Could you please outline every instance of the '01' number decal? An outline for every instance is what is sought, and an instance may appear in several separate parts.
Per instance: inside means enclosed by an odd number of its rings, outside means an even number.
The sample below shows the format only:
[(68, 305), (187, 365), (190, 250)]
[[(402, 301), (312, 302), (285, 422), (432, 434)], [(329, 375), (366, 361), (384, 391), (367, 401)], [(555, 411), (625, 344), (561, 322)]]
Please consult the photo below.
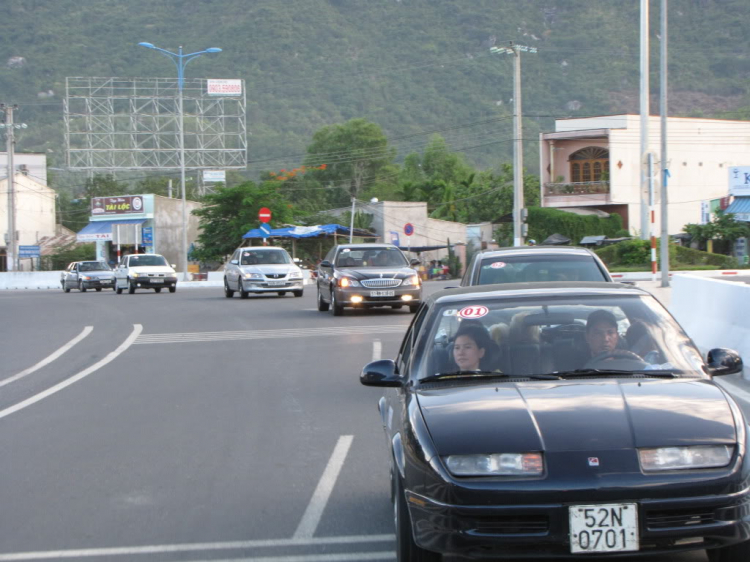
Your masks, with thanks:
[(484, 306), (471, 306), (463, 308), (459, 311), (458, 315), (462, 318), (468, 319), (472, 319), (481, 318), (488, 314), (488, 308)]

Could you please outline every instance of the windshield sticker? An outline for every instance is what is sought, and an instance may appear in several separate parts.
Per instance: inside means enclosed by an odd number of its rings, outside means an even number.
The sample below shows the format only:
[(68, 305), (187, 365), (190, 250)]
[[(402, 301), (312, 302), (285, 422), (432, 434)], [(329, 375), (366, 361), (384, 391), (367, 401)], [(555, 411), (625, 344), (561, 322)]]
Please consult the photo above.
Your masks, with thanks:
[(487, 307), (483, 306), (470, 306), (462, 309), (457, 313), (461, 318), (468, 319), (472, 319), (481, 318), (487, 315), (489, 311)]
[(499, 261), (501, 262), (493, 262), (490, 266), (491, 268), (496, 269), (500, 269), (506, 267), (507, 264), (505, 262)]
[(448, 309), (443, 312), (443, 316), (456, 316), (456, 315), (458, 311), (455, 309)]
[(345, 252), (350, 252), (350, 249), (349, 248), (346, 248), (342, 249), (342, 252), (347, 253)]

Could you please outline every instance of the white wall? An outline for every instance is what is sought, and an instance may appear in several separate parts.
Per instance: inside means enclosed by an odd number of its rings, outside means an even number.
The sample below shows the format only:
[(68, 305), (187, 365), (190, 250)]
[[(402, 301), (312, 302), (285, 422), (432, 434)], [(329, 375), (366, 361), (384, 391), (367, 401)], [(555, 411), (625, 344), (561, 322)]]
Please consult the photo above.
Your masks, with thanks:
[[(47, 184), (47, 176), (46, 155), (43, 153), (32, 153), (14, 152), (13, 158), (14, 162), (14, 167), (18, 172), (24, 165), (28, 171), (28, 176), (32, 179), (46, 186)], [(7, 177), (7, 152), (0, 152), (0, 177)]]

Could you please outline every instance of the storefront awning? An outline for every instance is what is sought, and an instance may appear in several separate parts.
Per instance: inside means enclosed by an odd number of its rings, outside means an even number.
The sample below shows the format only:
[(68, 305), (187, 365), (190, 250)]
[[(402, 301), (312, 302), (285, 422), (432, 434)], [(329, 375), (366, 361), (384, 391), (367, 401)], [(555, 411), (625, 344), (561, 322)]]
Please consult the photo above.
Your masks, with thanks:
[(99, 240), (108, 241), (112, 241), (112, 227), (115, 225), (138, 225), (144, 223), (147, 219), (117, 219), (119, 220), (97, 221), (93, 221), (76, 234), (76, 238), (78, 242), (90, 242)]
[(750, 221), (750, 197), (735, 197), (734, 201), (726, 208), (724, 212), (734, 214), (736, 220), (745, 221)]

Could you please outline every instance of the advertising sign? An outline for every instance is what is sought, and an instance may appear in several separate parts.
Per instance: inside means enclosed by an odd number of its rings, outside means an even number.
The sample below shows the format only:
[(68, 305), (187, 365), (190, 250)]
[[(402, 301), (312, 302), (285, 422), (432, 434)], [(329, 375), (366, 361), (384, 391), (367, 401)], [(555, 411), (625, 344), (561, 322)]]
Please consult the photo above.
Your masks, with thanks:
[(153, 227), (142, 227), (142, 241), (143, 245), (153, 245)]
[(242, 96), (242, 80), (236, 79), (207, 79), (207, 95)]
[(203, 170), (203, 181), (209, 183), (226, 183), (226, 172), (223, 170)]
[(750, 196), (750, 166), (736, 166), (729, 168), (729, 194), (735, 196)]
[(41, 254), (40, 253), (40, 246), (36, 245), (20, 245), (18, 248), (18, 258), (39, 258)]
[(129, 214), (140, 214), (144, 213), (144, 204), (142, 196), (134, 196), (104, 197), (96, 197), (91, 199), (92, 211), (91, 209), (92, 216), (116, 215)]

